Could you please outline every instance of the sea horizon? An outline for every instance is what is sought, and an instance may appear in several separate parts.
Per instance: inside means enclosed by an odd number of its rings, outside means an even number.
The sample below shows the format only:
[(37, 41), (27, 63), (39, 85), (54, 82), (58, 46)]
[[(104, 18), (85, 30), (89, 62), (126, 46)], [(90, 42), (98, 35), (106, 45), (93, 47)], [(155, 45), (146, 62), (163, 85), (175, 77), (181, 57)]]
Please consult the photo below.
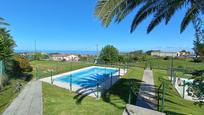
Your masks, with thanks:
[[(93, 51), (81, 50), (37, 50), (37, 52), (53, 53), (59, 53), (70, 54), (74, 54), (89, 55), (96, 55), (97, 53), (97, 51)], [(31, 52), (35, 52), (32, 50), (15, 50), (16, 53)]]

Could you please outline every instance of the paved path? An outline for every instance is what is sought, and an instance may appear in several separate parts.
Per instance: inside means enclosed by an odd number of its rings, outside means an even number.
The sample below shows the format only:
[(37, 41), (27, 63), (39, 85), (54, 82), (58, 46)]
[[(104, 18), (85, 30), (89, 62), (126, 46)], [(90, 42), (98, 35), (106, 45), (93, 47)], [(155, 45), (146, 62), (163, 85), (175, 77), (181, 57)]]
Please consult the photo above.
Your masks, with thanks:
[(144, 73), (142, 81), (143, 81), (143, 82), (140, 87), (139, 96), (138, 96), (136, 104), (137, 106), (149, 109), (157, 110), (157, 106), (156, 103), (157, 105), (156, 93), (156, 89), (154, 85), (153, 73), (152, 70), (148, 69), (144, 70)]
[(42, 115), (42, 109), (43, 111), (42, 102), (42, 83), (39, 81), (31, 81), (26, 85), (22, 91), (18, 96), (5, 111), (3, 114), (4, 115)]

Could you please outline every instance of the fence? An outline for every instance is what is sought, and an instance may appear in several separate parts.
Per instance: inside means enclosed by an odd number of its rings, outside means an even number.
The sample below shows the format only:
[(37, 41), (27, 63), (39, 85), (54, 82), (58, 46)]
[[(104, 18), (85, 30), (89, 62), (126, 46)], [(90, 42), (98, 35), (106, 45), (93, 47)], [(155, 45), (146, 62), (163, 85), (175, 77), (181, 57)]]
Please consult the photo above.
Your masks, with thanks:
[(1, 76), (5, 73), (4, 70), (4, 66), (3, 61), (0, 60), (0, 76)]
[(4, 64), (2, 60), (0, 60), (0, 91), (2, 89), (5, 81), (6, 81), (6, 77)]
[[(163, 81), (162, 84), (159, 86), (158, 91), (158, 111), (163, 112), (164, 112), (164, 105), (165, 91), (165, 84)], [(160, 100), (161, 98), (161, 102)], [(160, 103), (161, 103), (161, 104), (160, 105)]]

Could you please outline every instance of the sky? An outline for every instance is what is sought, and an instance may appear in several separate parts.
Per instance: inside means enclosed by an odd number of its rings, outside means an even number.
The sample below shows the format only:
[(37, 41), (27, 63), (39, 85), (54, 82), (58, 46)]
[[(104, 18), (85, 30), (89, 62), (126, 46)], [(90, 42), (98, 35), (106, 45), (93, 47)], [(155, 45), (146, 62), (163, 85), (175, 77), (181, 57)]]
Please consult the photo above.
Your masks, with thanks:
[(100, 49), (101, 48), (108, 44), (114, 45), (116, 47), (121, 51), (131, 51), (140, 49), (145, 50), (155, 49), (168, 51), (177, 50), (183, 50), (181, 49), (191, 50), (193, 46), (194, 30), (191, 23), (186, 30), (180, 35), (180, 24), (184, 16), (185, 10), (178, 11), (171, 20), (167, 27), (163, 22), (158, 26), (149, 34), (146, 33), (146, 29), (150, 21), (151, 17), (147, 19), (142, 23), (139, 26), (131, 35), (130, 28), (132, 20), (137, 10), (134, 11), (119, 24), (112, 23), (108, 28), (103, 27), (99, 19), (94, 15), (94, 11), (96, 4), (96, 0), (1, 0), (0, 17), (5, 18), (10, 25), (8, 28), (11, 30), (11, 34), (16, 42), (17, 45), (16, 50), (34, 50), (35, 44), (34, 46), (36, 40), (37, 50), (83, 50), (92, 51), (96, 50), (97, 43)]

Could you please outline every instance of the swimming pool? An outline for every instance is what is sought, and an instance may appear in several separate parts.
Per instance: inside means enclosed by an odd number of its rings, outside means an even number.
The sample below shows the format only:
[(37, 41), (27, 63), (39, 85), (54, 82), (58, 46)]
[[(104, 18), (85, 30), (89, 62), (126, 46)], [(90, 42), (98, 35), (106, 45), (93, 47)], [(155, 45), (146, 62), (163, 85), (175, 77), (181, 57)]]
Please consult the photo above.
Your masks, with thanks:
[(78, 85), (85, 87), (93, 87), (100, 84), (106, 80), (111, 78), (111, 74), (113, 75), (117, 73), (118, 71), (118, 69), (112, 68), (96, 67), (91, 67), (93, 68), (89, 68), (84, 70), (79, 71), (69, 74), (58, 77), (53, 80), (55, 81), (59, 81), (63, 82), (70, 83)]
[(80, 94), (82, 94), (94, 97), (100, 97), (102, 93), (103, 93), (107, 90), (112, 87), (112, 85), (116, 83), (120, 78), (121, 75), (122, 77), (125, 73), (126, 75), (127, 70), (123, 69), (106, 67), (95, 66), (91, 66), (89, 67), (83, 68), (69, 72), (64, 73), (57, 75), (52, 76), (40, 79), (41, 81), (49, 83), (56, 86), (70, 90)]

